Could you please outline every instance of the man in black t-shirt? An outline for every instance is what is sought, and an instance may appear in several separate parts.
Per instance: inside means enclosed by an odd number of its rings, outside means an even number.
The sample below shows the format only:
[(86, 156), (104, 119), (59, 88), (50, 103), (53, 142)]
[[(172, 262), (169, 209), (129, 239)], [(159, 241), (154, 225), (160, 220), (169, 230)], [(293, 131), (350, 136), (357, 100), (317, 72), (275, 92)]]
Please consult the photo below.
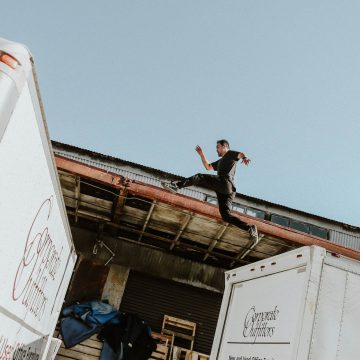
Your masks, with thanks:
[(251, 161), (244, 153), (230, 150), (229, 144), (227, 140), (219, 140), (217, 143), (216, 150), (220, 159), (212, 163), (209, 163), (204, 154), (200, 146), (196, 146), (196, 151), (200, 156), (204, 166), (208, 170), (216, 170), (218, 175), (198, 174), (180, 181), (166, 182), (165, 181), (161, 182), (162, 186), (169, 191), (176, 193), (179, 189), (193, 185), (203, 186), (216, 192), (218, 202), (219, 210), (223, 220), (240, 228), (249, 232), (251, 237), (258, 241), (258, 235), (256, 226), (247, 224), (231, 214), (232, 203), (236, 193), (236, 188), (234, 184), (234, 178), (236, 170), (237, 161), (240, 160), (246, 167)]

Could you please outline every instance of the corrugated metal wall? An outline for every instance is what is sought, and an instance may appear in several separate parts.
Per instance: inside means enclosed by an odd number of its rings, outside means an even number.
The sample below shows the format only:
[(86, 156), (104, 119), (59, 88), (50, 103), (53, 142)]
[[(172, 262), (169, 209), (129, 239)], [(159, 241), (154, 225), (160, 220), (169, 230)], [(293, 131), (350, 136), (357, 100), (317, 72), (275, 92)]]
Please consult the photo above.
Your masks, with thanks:
[(122, 312), (134, 313), (147, 322), (154, 331), (160, 332), (164, 314), (195, 322), (197, 326), (194, 346), (194, 350), (206, 354), (210, 354), (212, 344), (215, 331), (222, 298), (222, 294), (217, 293), (172, 281), (156, 278), (137, 272), (130, 272), (129, 276), (120, 308)]
[(330, 236), (330, 241), (346, 247), (351, 248), (356, 250), (360, 250), (360, 236), (357, 236), (333, 230), (331, 230), (329, 234)]

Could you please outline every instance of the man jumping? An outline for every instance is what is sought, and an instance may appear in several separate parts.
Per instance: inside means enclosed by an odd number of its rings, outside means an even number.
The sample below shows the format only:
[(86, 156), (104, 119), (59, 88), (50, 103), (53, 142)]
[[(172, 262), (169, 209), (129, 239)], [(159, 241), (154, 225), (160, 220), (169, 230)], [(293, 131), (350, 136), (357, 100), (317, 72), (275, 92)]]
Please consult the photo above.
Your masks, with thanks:
[(236, 189), (234, 183), (234, 178), (236, 170), (236, 164), (239, 159), (244, 165), (248, 166), (251, 160), (243, 153), (231, 150), (228, 141), (224, 139), (217, 141), (216, 150), (220, 159), (212, 163), (209, 163), (200, 146), (196, 146), (196, 150), (199, 155), (206, 170), (216, 170), (218, 175), (198, 174), (180, 181), (166, 182), (162, 180), (161, 185), (169, 191), (176, 193), (179, 189), (193, 185), (203, 186), (216, 192), (218, 201), (219, 211), (223, 220), (240, 228), (240, 229), (248, 231), (251, 237), (257, 240), (258, 234), (256, 226), (247, 224), (231, 214), (232, 203), (236, 194)]

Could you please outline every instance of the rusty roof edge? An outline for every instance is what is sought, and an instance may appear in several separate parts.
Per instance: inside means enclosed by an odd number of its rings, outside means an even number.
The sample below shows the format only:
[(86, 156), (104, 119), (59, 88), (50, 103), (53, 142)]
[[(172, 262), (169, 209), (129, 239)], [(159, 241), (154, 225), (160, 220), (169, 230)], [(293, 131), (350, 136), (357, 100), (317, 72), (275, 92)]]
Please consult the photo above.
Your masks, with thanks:
[[(285, 227), (260, 219), (251, 217), (245, 214), (236, 213), (237, 216), (244, 221), (257, 225), (260, 233), (262, 233), (306, 246), (313, 245), (317, 245), (326, 248), (328, 251), (340, 254), (353, 259), (360, 260), (360, 252), (328, 241), (309, 234), (302, 233), (290, 228)], [(185, 210), (189, 210), (216, 220), (222, 222), (217, 207), (208, 203), (183, 195), (170, 193), (165, 190), (152, 185), (133, 180), (126, 185), (129, 192), (165, 203)], [(92, 166), (86, 165), (78, 161), (55, 155), (56, 164), (59, 170), (66, 171), (93, 180), (100, 182), (118, 189), (124, 188), (124, 179), (123, 177)]]
[[(66, 150), (73, 151), (77, 151), (87, 156), (100, 158), (102, 160), (114, 161), (115, 162), (131, 166), (139, 167), (140, 169), (145, 170), (166, 178), (184, 179), (184, 177), (182, 176), (170, 173), (143, 165), (136, 163), (100, 153), (90, 150), (81, 148), (71, 145), (52, 140), (53, 145), (64, 148)], [(266, 206), (266, 205), (278, 207), (279, 209), (291, 211), (296, 212), (300, 215), (309, 216), (315, 219), (325, 221), (339, 225), (344, 227), (348, 230), (353, 231), (360, 231), (360, 227), (324, 217), (320, 215), (310, 213), (283, 205), (240, 193), (236, 192), (237, 196), (246, 200), (259, 203)]]

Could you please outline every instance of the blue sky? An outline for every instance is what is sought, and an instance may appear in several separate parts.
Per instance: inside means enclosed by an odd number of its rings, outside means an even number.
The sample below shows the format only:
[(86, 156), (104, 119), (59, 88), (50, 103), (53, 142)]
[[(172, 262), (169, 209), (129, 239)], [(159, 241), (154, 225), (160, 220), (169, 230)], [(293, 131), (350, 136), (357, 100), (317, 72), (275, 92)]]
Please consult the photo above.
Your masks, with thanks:
[(360, 49), (358, 37), (360, 30), (360, 2), (356, 0), (342, 1), (327, 0), (307, 1), (269, 0), (223, 1), (204, 0), (192, 1), (116, 1), (92, 2), (79, 0), (56, 2), (43, 1), (9, 2), (2, 7), (1, 37), (25, 43), (34, 55), (51, 138), (56, 140), (185, 176), (204, 171), (194, 148), (200, 143), (210, 161), (216, 159), (216, 139), (227, 138), (233, 149), (245, 152), (252, 160), (250, 167), (239, 166), (236, 179), (238, 192), (350, 224), (360, 226), (359, 194), (360, 164)]

